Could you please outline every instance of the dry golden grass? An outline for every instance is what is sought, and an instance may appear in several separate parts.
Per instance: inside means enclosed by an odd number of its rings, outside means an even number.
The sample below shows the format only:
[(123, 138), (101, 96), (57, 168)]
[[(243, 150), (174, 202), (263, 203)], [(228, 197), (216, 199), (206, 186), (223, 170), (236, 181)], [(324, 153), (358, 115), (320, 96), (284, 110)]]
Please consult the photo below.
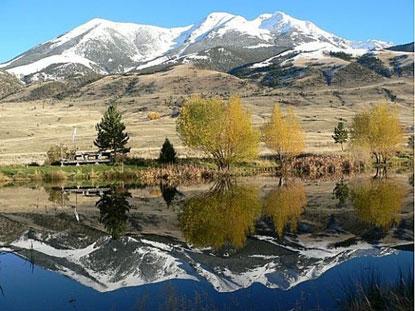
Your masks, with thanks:
[[(394, 104), (398, 108), (401, 120), (407, 133), (413, 132), (413, 79), (403, 78), (389, 80), (378, 84), (337, 90), (327, 87), (309, 90), (260, 88), (254, 84), (223, 73), (206, 70), (200, 70), (187, 66), (179, 66), (173, 70), (149, 75), (138, 76), (137, 89), (141, 84), (153, 86), (151, 92), (140, 89), (129, 94), (121, 96), (117, 101), (130, 136), (131, 155), (147, 158), (156, 158), (166, 137), (172, 142), (180, 157), (201, 155), (197, 152), (183, 147), (176, 131), (176, 120), (174, 116), (180, 105), (180, 100), (192, 94), (203, 94), (208, 96), (240, 94), (244, 104), (253, 115), (254, 126), (259, 127), (268, 119), (275, 103), (280, 102), (282, 109), (291, 106), (297, 114), (306, 133), (306, 152), (319, 153), (340, 152), (340, 147), (334, 144), (331, 136), (334, 128), (341, 119), (349, 123), (355, 112), (376, 102), (388, 100), (382, 88), (386, 88), (398, 96)], [(62, 143), (73, 148), (72, 131), (77, 128), (75, 146), (80, 150), (94, 150), (95, 125), (100, 119), (106, 108), (107, 102), (113, 93), (104, 93), (108, 84), (114, 81), (128, 79), (123, 76), (106, 77), (81, 89), (80, 96), (66, 99), (62, 101), (52, 100), (21, 102), (0, 102), (0, 164), (10, 164), (35, 162), (42, 163), (46, 158), (46, 152), (50, 146)], [(149, 111), (157, 111), (163, 118), (148, 120)], [(261, 153), (268, 152), (262, 145)], [(118, 90), (115, 86), (113, 92)]]
[(0, 184), (5, 183), (9, 181), (9, 178), (7, 176), (2, 173), (0, 173)]

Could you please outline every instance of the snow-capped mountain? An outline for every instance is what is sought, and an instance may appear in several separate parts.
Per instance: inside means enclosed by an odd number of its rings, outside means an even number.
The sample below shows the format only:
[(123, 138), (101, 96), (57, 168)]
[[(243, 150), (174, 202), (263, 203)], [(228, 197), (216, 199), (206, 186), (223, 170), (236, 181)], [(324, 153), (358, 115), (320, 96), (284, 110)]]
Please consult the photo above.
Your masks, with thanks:
[(318, 44), (319, 48), (329, 49), (365, 50), (385, 48), (391, 44), (382, 41), (372, 40), (365, 42), (355, 42), (344, 39), (321, 29), (311, 22), (299, 20), (279, 11), (273, 14), (263, 14), (252, 20), (227, 13), (212, 13), (198, 23), (186, 27), (166, 28), (128, 23), (118, 23), (102, 19), (94, 19), (56, 38), (33, 48), (6, 63), (0, 65), (5, 70), (29, 81), (39, 79), (54, 79), (65, 78), (72, 75), (84, 74), (92, 72), (102, 74), (121, 73), (155, 66), (204, 60), (213, 64), (219, 61), (223, 63), (223, 69), (228, 70), (237, 66), (266, 59), (284, 50), (301, 46)]
[(19, 254), (33, 258), (36, 263), (69, 277), (86, 286), (91, 287), (98, 291), (105, 292), (132, 286), (138, 286), (176, 279), (208, 282), (217, 292), (230, 292), (249, 287), (255, 283), (259, 283), (269, 288), (278, 288), (287, 290), (303, 282), (317, 278), (329, 269), (350, 259), (362, 256), (382, 256), (395, 252), (389, 247), (377, 247), (362, 241), (346, 247), (333, 247), (328, 241), (300, 242), (289, 241), (288, 245), (279, 242), (272, 238), (258, 236), (249, 240), (248, 246), (242, 255), (230, 257), (218, 257), (211, 254), (209, 250), (194, 249), (183, 243), (176, 241), (159, 241), (148, 238), (138, 238), (124, 237), (119, 240), (112, 240), (108, 237), (101, 237), (91, 244), (77, 246), (74, 239), (68, 244), (69, 238), (62, 233), (44, 235), (39, 233), (27, 232), (12, 244), (12, 248), (20, 249)]

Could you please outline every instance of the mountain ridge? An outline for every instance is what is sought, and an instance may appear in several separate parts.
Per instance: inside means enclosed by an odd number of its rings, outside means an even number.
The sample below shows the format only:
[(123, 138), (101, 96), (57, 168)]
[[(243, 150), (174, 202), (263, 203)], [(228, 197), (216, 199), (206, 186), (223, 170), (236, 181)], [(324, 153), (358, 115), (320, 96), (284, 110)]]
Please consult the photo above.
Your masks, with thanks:
[[(185, 244), (156, 241), (148, 237), (142, 238), (124, 237), (117, 241), (104, 236), (83, 248), (64, 248), (60, 245), (51, 245), (39, 235), (36, 239), (29, 238), (30, 234), (26, 232), (17, 240), (12, 243), (12, 247), (20, 250), (24, 258), (27, 251), (36, 252), (36, 260), (44, 264), (46, 268), (67, 276), (85, 286), (90, 287), (99, 292), (106, 292), (128, 287), (157, 283), (173, 279), (190, 280), (209, 283), (218, 292), (231, 292), (252, 286), (257, 283), (269, 288), (278, 288), (284, 290), (288, 290), (304, 282), (316, 279), (329, 269), (353, 258), (370, 255), (375, 256), (383, 256), (396, 252), (388, 247), (375, 247), (363, 241), (353, 246), (335, 248), (327, 247), (326, 242), (314, 247), (308, 248), (300, 242), (297, 246), (288, 247), (272, 239), (257, 237), (251, 239), (250, 243), (262, 244), (270, 249), (269, 254), (265, 255), (253, 252), (249, 252), (236, 258), (215, 258), (208, 252), (193, 248)], [(281, 259), (282, 252), (294, 263), (285, 267), (287, 262)], [(244, 267), (239, 266), (241, 258), (250, 259), (248, 265)]]
[[(361, 54), (373, 49), (380, 49), (390, 46), (390, 43), (377, 40), (370, 40), (366, 42), (347, 40), (320, 28), (314, 23), (297, 19), (281, 12), (262, 14), (250, 21), (241, 16), (223, 12), (213, 12), (199, 22), (187, 26), (167, 28), (142, 24), (114, 22), (100, 18), (93, 19), (51, 40), (45, 42), (19, 55), (6, 63), (0, 64), (0, 68), (14, 74), (27, 83), (39, 80), (54, 80), (65, 79), (69, 75), (126, 73), (158, 65), (172, 64), (204, 59), (209, 59), (212, 63), (228, 57), (230, 65), (223, 67), (225, 71), (250, 62), (257, 62), (275, 55), (284, 50), (303, 46), (307, 49), (316, 47), (325, 49), (344, 50)], [(227, 53), (223, 54), (219, 53), (212, 58), (206, 54), (208, 50), (223, 48)]]

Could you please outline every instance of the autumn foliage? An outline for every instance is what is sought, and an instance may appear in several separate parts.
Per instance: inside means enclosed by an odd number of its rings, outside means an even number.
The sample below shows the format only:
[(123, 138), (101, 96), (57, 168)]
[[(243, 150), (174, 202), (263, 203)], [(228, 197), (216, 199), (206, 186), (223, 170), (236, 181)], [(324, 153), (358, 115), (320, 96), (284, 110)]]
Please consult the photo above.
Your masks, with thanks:
[(399, 222), (399, 215), (401, 210), (403, 199), (405, 195), (405, 189), (394, 182), (384, 179), (376, 179), (368, 181), (362, 182), (352, 185), (351, 196), (352, 203), (360, 219), (366, 223), (371, 224), (383, 229), (388, 230), (395, 222), (395, 224)]
[(185, 201), (183, 212), (179, 215), (179, 220), (182, 231), (186, 241), (197, 247), (211, 247), (216, 250), (218, 250), (224, 247), (238, 249), (242, 248), (245, 244), (247, 236), (255, 230), (255, 222), (261, 212), (261, 207), (258, 189), (251, 187), (236, 185), (232, 185), (225, 187), (218, 187), (216, 186), (207, 193), (192, 197)]
[(243, 107), (239, 97), (232, 97), (227, 101), (216, 98), (205, 99), (200, 97), (192, 97), (185, 102), (181, 110), (181, 114), (177, 122), (177, 129), (180, 136), (185, 145), (189, 147), (198, 149), (213, 158), (220, 169), (227, 169), (233, 163), (254, 159), (258, 155), (259, 132), (252, 126), (252, 116)]
[(272, 219), (275, 231), (278, 235), (279, 238), (282, 238), (286, 230), (293, 232), (297, 229), (298, 219), (303, 212), (307, 202), (306, 194), (303, 185), (299, 183), (294, 183), (278, 187), (269, 193), (265, 200), (264, 210), (263, 213)]
[(284, 115), (279, 105), (275, 105), (270, 120), (263, 128), (263, 135), (266, 146), (277, 153), (277, 157), (281, 162), (286, 159), (297, 155), (304, 150), (304, 132), (297, 117), (292, 109), (288, 109), (286, 114)]
[(385, 103), (381, 103), (376, 105), (372, 108), (357, 114), (353, 119), (351, 131), (351, 139), (352, 145), (356, 148), (368, 150), (370, 153), (374, 155), (377, 164), (386, 162), (388, 158), (400, 149), (403, 139), (403, 132), (401, 123), (400, 123), (397, 110)]

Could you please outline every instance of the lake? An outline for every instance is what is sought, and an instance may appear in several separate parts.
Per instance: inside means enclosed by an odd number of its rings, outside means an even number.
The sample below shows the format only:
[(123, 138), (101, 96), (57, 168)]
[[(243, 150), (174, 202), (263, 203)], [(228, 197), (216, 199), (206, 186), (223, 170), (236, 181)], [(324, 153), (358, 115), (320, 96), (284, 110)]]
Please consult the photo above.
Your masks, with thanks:
[(0, 310), (289, 310), (337, 310), (343, 308), (348, 292), (370, 275), (376, 275), (381, 284), (392, 284), (402, 275), (411, 275), (413, 271), (413, 176), (394, 174), (386, 178), (376, 179), (366, 175), (334, 179), (307, 180), (295, 179), (281, 180), (269, 177), (250, 177), (220, 180), (204, 184), (144, 186), (120, 183), (95, 184), (87, 183), (8, 185), (0, 188)]

